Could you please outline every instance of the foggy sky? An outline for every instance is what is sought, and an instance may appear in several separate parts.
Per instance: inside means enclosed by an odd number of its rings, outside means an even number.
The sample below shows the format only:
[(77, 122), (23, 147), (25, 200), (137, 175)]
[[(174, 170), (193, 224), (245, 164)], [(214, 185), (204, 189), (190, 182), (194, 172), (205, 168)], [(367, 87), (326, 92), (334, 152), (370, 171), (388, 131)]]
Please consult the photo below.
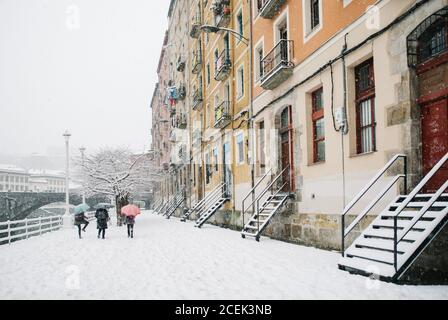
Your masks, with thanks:
[(72, 133), (71, 145), (74, 149), (84, 144), (88, 151), (105, 146), (128, 146), (137, 152), (149, 149), (151, 120), (150, 101), (157, 77), (156, 70), (165, 29), (167, 25), (167, 10), (170, 0), (0, 0), (0, 153), (21, 154), (59, 152), (64, 150), (63, 132), (67, 129)]

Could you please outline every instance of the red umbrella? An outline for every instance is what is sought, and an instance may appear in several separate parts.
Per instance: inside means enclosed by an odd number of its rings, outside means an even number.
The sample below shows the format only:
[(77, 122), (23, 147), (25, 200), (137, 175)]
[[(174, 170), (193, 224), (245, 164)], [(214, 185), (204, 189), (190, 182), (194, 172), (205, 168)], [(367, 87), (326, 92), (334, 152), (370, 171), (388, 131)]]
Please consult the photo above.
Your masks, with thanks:
[(127, 205), (121, 208), (121, 214), (125, 215), (126, 216), (135, 216), (141, 213), (141, 211), (139, 207), (131, 204), (132, 205)]

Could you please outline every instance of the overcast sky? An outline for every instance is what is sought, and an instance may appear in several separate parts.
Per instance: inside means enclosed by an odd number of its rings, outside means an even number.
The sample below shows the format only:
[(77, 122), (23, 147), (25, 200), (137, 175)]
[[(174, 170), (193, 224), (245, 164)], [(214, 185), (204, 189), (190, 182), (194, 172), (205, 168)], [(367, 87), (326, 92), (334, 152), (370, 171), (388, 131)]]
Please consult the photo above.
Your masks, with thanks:
[(149, 149), (151, 120), (150, 101), (157, 79), (156, 70), (167, 21), (168, 0), (0, 0), (0, 152), (9, 154), (52, 153), (65, 150), (62, 134), (67, 128), (72, 134), (71, 145), (75, 148), (83, 145), (90, 150), (104, 146), (128, 146), (137, 152)]

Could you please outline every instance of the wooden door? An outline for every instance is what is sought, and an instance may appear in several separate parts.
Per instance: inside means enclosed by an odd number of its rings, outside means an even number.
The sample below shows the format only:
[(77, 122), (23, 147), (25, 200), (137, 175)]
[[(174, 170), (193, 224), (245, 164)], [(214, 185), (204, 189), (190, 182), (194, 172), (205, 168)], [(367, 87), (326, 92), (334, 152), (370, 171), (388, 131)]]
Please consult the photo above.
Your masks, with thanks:
[[(421, 117), (422, 135), (423, 168), (423, 173), (426, 175), (448, 151), (448, 101), (446, 97), (441, 100), (427, 104), (422, 107)], [(427, 192), (435, 192), (448, 178), (448, 165), (446, 162), (445, 164), (427, 184), (426, 183), (425, 190)]]

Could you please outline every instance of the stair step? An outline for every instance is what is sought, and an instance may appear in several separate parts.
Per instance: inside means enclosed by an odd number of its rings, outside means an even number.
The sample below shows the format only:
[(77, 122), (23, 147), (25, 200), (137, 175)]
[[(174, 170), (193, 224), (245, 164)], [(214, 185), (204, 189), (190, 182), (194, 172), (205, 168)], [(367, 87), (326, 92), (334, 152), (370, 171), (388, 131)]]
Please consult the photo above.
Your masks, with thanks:
[[(394, 228), (394, 220), (392, 219), (377, 219), (372, 223), (372, 227), (379, 227)], [(429, 221), (419, 221), (411, 228), (414, 230), (424, 230), (428, 227), (431, 222)], [(397, 227), (401, 229), (409, 226), (411, 221), (409, 220), (397, 220)]]
[[(364, 232), (364, 237), (370, 237), (388, 239), (394, 239), (394, 233), (393, 229), (386, 228), (376, 229), (370, 228)], [(410, 230), (404, 238), (405, 241), (414, 241), (418, 240), (421, 236), (421, 232)]]
[(350, 248), (346, 250), (345, 254), (348, 256), (352, 256), (382, 263), (393, 265), (394, 259), (394, 254), (391, 252), (376, 250), (375, 249), (363, 248), (350, 247)]
[[(397, 216), (400, 218), (413, 218), (420, 212), (418, 211), (403, 211)], [(427, 211), (423, 216), (423, 218), (437, 218), (440, 212), (441, 211)], [(386, 218), (392, 218), (395, 216), (395, 212), (393, 211), (385, 211), (379, 216)]]
[(350, 268), (380, 275), (386, 277), (393, 277), (395, 274), (395, 270), (393, 266), (381, 263), (376, 263), (372, 261), (354, 257), (353, 258), (345, 257), (341, 257), (339, 261), (339, 266), (349, 267)]
[[(394, 244), (392, 239), (387, 240), (383, 239), (367, 238), (362, 237), (357, 239), (354, 243), (355, 246), (369, 247), (369, 248), (381, 250), (394, 251)], [(401, 241), (400, 243), (399, 241), (397, 248), (399, 252), (405, 252), (409, 250), (412, 246), (412, 243), (406, 242)]]
[(247, 236), (251, 236), (253, 237), (257, 235), (257, 232), (253, 233), (247, 231), (243, 231), (240, 233)]
[[(406, 208), (421, 208), (425, 206), (426, 205), (426, 201), (418, 202), (412, 201), (406, 205)], [(431, 209), (438, 208), (444, 208), (448, 206), (448, 201), (437, 201), (432, 204)], [(390, 209), (397, 209), (400, 204), (401, 203), (395, 203), (391, 205), (390, 204)]]

